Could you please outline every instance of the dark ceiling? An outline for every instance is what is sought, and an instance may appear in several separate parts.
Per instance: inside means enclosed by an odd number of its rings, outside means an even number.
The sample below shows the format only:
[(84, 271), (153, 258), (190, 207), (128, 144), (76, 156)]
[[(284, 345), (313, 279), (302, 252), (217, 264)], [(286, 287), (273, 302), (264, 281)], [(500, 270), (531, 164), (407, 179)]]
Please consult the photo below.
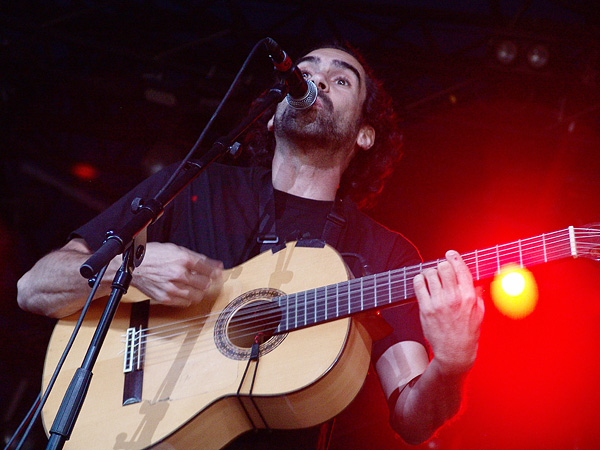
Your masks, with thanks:
[[(0, 11), (0, 122), (2, 126), (1, 224), (20, 265), (14, 272), (18, 275), (43, 253), (61, 244), (69, 232), (146, 176), (152, 161), (177, 159), (189, 151), (255, 43), (270, 35), (293, 56), (321, 41), (348, 40), (360, 48), (384, 81), (404, 122), (405, 159), (372, 213), (378, 220), (412, 238), (428, 260), (441, 255), (449, 246), (465, 251), (573, 224), (599, 220), (600, 197), (600, 3), (582, 0), (363, 1), (112, 1), (26, 0), (1, 2)], [(255, 96), (271, 83), (271, 66), (265, 54), (253, 60), (212, 135), (228, 130)], [(549, 49), (549, 65), (536, 71), (527, 65), (525, 53), (538, 43)], [(514, 41), (518, 55), (512, 64), (500, 64), (495, 56), (496, 45), (505, 40)], [(88, 178), (74, 176), (74, 164), (88, 163), (95, 172)], [(471, 448), (518, 448), (497, 446), (483, 439)]]
[[(1, 58), (3, 69), (0, 74), (2, 122), (5, 127), (4, 152), (27, 178), (44, 178), (46, 184), (52, 180), (68, 195), (98, 210), (144, 176), (142, 168), (152, 157), (181, 156), (189, 150), (255, 43), (267, 36), (273, 37), (294, 57), (315, 43), (334, 39), (347, 40), (360, 47), (387, 85), (404, 120), (407, 136), (423, 127), (432, 135), (440, 123), (457, 123), (478, 131), (499, 135), (524, 132), (532, 137), (569, 130), (572, 139), (597, 139), (588, 132), (597, 126), (600, 115), (599, 88), (600, 7), (590, 2), (500, 0), (483, 2), (311, 1), (60, 1), (3, 2), (0, 18)], [(271, 83), (271, 67), (265, 55), (257, 57), (243, 77), (241, 86), (216, 125), (214, 135), (228, 129), (256, 94)], [(519, 47), (518, 59), (511, 65), (501, 65), (494, 59), (494, 44), (511, 37)], [(88, 162), (101, 170), (101, 178), (83, 186), (69, 175), (73, 162)], [(550, 51), (548, 67), (534, 71), (526, 65), (524, 52), (534, 44), (544, 44)]]

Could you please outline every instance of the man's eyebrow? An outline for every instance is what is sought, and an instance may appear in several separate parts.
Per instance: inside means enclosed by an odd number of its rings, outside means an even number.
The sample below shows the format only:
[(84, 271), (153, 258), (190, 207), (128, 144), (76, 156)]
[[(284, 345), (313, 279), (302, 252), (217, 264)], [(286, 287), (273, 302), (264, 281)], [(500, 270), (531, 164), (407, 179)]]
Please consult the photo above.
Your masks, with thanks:
[[(345, 61), (336, 59), (332, 61), (335, 66), (347, 69), (353, 72), (358, 80), (360, 85), (361, 79), (360, 73), (356, 67)], [(303, 62), (309, 62), (314, 64), (318, 64), (321, 62), (321, 58), (317, 56), (307, 55), (297, 60), (296, 65), (297, 65)]]
[(335, 66), (344, 68), (349, 70), (353, 72), (357, 78), (360, 85), (361, 79), (361, 77), (359, 72), (357, 68), (351, 64), (345, 61), (339, 60), (334, 60), (333, 63)]

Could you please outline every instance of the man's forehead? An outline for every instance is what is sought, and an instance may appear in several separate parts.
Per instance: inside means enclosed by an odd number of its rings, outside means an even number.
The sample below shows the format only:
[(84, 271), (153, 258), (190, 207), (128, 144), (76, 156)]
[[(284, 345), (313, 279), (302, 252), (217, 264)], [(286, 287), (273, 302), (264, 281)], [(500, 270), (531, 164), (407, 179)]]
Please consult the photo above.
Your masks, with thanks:
[(321, 49), (314, 50), (298, 60), (298, 64), (302, 62), (307, 61), (317, 64), (330, 64), (351, 70), (361, 82), (365, 79), (365, 72), (363, 67), (355, 57), (343, 50), (331, 48), (323, 48)]

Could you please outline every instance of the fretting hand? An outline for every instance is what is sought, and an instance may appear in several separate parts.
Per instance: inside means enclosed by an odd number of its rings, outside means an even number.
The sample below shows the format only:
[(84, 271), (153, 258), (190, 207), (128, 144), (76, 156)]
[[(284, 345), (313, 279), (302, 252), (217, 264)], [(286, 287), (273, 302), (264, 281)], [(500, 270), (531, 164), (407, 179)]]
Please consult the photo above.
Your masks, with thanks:
[(414, 286), (420, 309), (420, 317), (425, 337), (431, 346), (436, 360), (441, 370), (446, 374), (458, 374), (467, 372), (472, 366), (476, 356), (481, 325), (484, 314), (484, 304), (481, 296), (474, 286), (471, 273), (459, 254), (454, 251), (447, 251), (446, 260), (439, 263), (436, 269), (427, 269), (421, 274), (414, 277)]

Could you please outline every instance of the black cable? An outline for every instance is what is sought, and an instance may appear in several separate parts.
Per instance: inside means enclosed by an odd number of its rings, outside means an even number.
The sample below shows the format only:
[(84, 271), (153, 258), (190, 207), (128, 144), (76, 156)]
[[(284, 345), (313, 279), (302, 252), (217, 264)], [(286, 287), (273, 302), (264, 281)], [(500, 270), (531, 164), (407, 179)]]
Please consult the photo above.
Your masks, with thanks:
[[(99, 273), (92, 290), (82, 310), (78, 320), (75, 326), (70, 339), (59, 361), (51, 379), (43, 395), (39, 395), (23, 420), (9, 441), (4, 450), (8, 450), (24, 426), (29, 423), (16, 449), (20, 450), (30, 432), (35, 422), (38, 418), (72, 346), (82, 324), (85, 316), (107, 268), (106, 265)], [(170, 185), (204, 140), (206, 134), (212, 124), (231, 95), (233, 91), (239, 84), (239, 80), (260, 46), (264, 46), (269, 38), (265, 38), (258, 42), (253, 48), (235, 77), (231, 85), (197, 140), (165, 185), (162, 187), (157, 196), (162, 192)]]
[(26, 439), (29, 435), (34, 424), (40, 414), (43, 407), (50, 393), (67, 356), (71, 349), (88, 310), (99, 286), (101, 280), (106, 272), (107, 266), (105, 266), (99, 273), (83, 308), (73, 330), (70, 338), (50, 380), (43, 395), (38, 395), (33, 405), (11, 438), (4, 450), (7, 450), (24, 425), (28, 423), (27, 427), (15, 450), (20, 450)]
[(207, 132), (225, 104), (231, 95), (234, 89), (239, 83), (241, 76), (246, 69), (249, 63), (253, 58), (256, 52), (260, 46), (266, 46), (266, 42), (271, 38), (264, 38), (255, 45), (241, 67), (228, 90), (213, 114), (197, 140), (166, 183), (155, 197), (156, 198), (169, 186), (181, 171), (184, 166), (191, 158), (203, 141)]

